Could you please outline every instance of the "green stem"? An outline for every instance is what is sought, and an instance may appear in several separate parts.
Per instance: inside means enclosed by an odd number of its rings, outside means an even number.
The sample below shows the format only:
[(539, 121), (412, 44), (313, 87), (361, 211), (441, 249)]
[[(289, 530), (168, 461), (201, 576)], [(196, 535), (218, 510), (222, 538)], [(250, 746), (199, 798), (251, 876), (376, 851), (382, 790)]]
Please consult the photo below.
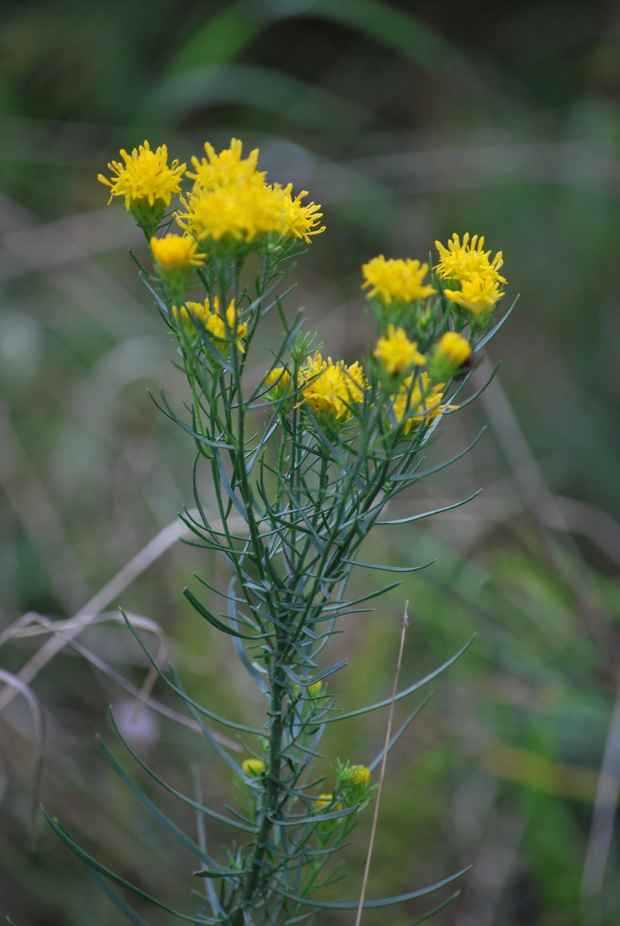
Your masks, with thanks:
[(268, 843), (273, 827), (273, 818), (281, 805), (280, 799), (282, 787), (281, 778), (282, 748), (284, 726), (282, 713), (286, 687), (286, 678), (280, 659), (284, 649), (284, 639), (279, 636), (271, 674), (271, 694), (269, 716), (270, 725), (269, 748), (269, 760), (266, 775), (265, 797), (262, 807), (262, 818), (250, 870), (243, 894), (241, 906), (234, 915), (233, 926), (240, 926), (243, 922), (243, 910), (252, 907), (256, 892), (261, 886), (261, 882), (269, 879), (269, 872), (263, 872), (264, 861), (268, 850)]

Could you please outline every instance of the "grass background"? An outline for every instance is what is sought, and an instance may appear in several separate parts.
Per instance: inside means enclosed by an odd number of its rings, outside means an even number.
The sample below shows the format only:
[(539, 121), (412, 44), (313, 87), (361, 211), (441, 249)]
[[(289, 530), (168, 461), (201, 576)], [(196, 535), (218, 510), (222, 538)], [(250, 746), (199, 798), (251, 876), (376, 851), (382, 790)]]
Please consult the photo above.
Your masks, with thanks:
[[(422, 675), (477, 633), (468, 655), (436, 685), (434, 697), (396, 749), (391, 764), (369, 894), (397, 893), (473, 863), (462, 899), (436, 919), (441, 926), (564, 926), (617, 923), (620, 902), (617, 839), (606, 844), (617, 802), (620, 726), (617, 708), (620, 537), (617, 421), (619, 168), (620, 10), (613, 2), (393, 3), (365, 0), (212, 3), (84, 4), (60, 1), (6, 5), (0, 27), (2, 142), (0, 146), (0, 633), (30, 610), (54, 618), (69, 618), (190, 501), (191, 446), (155, 410), (146, 393), (163, 385), (174, 400), (184, 395), (159, 320), (135, 277), (127, 249), (143, 247), (121, 208), (108, 209), (95, 175), (118, 149), (151, 138), (185, 159), (207, 139), (221, 146), (234, 134), (259, 147), (273, 178), (292, 180), (324, 205), (329, 229), (302, 262), (296, 296), (332, 354), (352, 359), (367, 348), (369, 328), (360, 291), (359, 264), (375, 254), (421, 256), (453, 231), (481, 231), (502, 250), (519, 306), (492, 346), (489, 363), (502, 360), (500, 375), (480, 402), (445, 428), (441, 454), (460, 448), (486, 422), (488, 434), (467, 459), (425, 486), (406, 511), (458, 498), (483, 485), (484, 495), (464, 509), (389, 535), (379, 530), (367, 558), (402, 563), (437, 561), (431, 570), (407, 578), (374, 615), (350, 620), (334, 649), (352, 659), (334, 687), (350, 707), (385, 696), (391, 680), (403, 599), (412, 602), (404, 680)], [(47, 719), (46, 766), (40, 789), (34, 786), (32, 716), (18, 698), (0, 716), (0, 914), (18, 926), (104, 926), (121, 917), (90, 877), (42, 825), (35, 851), (30, 848), (33, 791), (105, 863), (185, 910), (195, 861), (156, 825), (101, 758), (94, 733), (110, 737), (104, 713), (112, 702), (141, 750), (168, 782), (190, 789), (189, 758), (196, 763), (210, 804), (220, 806), (232, 796), (228, 776), (191, 733), (152, 713), (138, 712), (113, 679), (67, 649), (38, 674), (31, 688)], [(177, 544), (113, 601), (156, 621), (174, 642), (174, 657), (192, 693), (231, 715), (242, 699), (260, 711), (228, 645), (203, 627), (179, 596), (194, 569), (217, 574), (218, 565)], [(106, 625), (79, 638), (110, 667), (139, 686), (146, 670), (122, 629)], [(380, 748), (385, 717), (376, 714), (327, 738), (329, 757), (366, 761)], [(348, 853), (342, 896), (356, 897), (368, 832), (363, 826)], [(0, 666), (16, 673), (43, 642), (39, 637), (2, 643)], [(430, 905), (421, 903), (365, 917), (365, 923), (411, 924)], [(190, 830), (195, 822), (161, 794), (162, 807)], [(140, 909), (149, 925), (169, 920), (146, 906)]]

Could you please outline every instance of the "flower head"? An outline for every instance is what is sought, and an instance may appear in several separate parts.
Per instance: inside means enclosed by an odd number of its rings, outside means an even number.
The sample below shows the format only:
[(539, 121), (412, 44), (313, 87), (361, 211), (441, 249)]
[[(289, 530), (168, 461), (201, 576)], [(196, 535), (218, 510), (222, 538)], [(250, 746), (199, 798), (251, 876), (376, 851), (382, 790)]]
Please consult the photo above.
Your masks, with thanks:
[(476, 317), (483, 316), (492, 310), (500, 299), (505, 295), (500, 289), (498, 282), (491, 276), (486, 273), (477, 273), (468, 278), (462, 280), (460, 290), (448, 289), (444, 291), (446, 298), (471, 312)]
[(209, 142), (205, 142), (204, 147), (206, 158), (199, 159), (194, 156), (191, 161), (194, 172), (188, 172), (187, 176), (195, 181), (194, 188), (202, 190), (214, 190), (243, 184), (256, 178), (261, 179), (265, 177), (265, 172), (256, 171), (260, 152), (258, 148), (252, 150), (246, 159), (242, 158), (243, 144), (239, 139), (232, 138), (228, 148), (221, 150), (219, 155)]
[(350, 405), (362, 402), (366, 382), (363, 370), (358, 361), (347, 366), (343, 361), (332, 361), (331, 357), (324, 359), (320, 352), (315, 352), (306, 362), (299, 372), (299, 378), (303, 400), (315, 413), (329, 417), (333, 421), (344, 422), (351, 417)]
[(193, 171), (187, 175), (195, 180), (192, 192), (181, 200), (182, 209), (177, 218), (178, 224), (197, 239), (249, 244), (266, 235), (273, 234), (287, 238), (297, 238), (309, 243), (312, 237), (323, 232), (321, 207), (313, 202), (303, 204), (308, 192), (293, 193), (292, 185), (267, 184), (266, 172), (257, 170), (259, 152), (256, 148), (244, 159), (240, 140), (232, 139), (229, 147), (218, 154), (209, 143), (205, 144), (206, 159), (192, 158)]
[(362, 266), (362, 272), (364, 279), (363, 288), (369, 289), (368, 298), (376, 298), (388, 306), (393, 302), (412, 302), (432, 295), (437, 291), (430, 285), (423, 282), (428, 272), (428, 264), (417, 260), (387, 259), (382, 255), (374, 258)]
[(429, 372), (433, 380), (445, 380), (453, 376), (455, 372), (467, 362), (471, 355), (471, 346), (468, 340), (459, 333), (452, 331), (446, 331), (435, 345), (429, 364)]
[(159, 268), (165, 271), (184, 270), (203, 265), (206, 256), (200, 254), (195, 240), (186, 235), (168, 234), (160, 238), (151, 238), (150, 244), (153, 257)]
[(107, 165), (112, 177), (99, 174), (97, 179), (110, 189), (109, 204), (114, 197), (123, 197), (126, 209), (131, 210), (135, 207), (145, 203), (152, 207), (156, 205), (169, 206), (173, 196), (180, 192), (180, 182), (187, 166), (174, 160), (168, 165), (168, 150), (165, 144), (152, 151), (149, 141), (145, 140), (143, 144), (133, 149), (130, 154), (124, 149), (119, 150), (122, 162), (113, 160)]
[(242, 763), (242, 769), (245, 775), (249, 777), (258, 777), (264, 774), (266, 769), (265, 763), (261, 759), (253, 758), (246, 758)]
[(369, 768), (364, 765), (354, 765), (346, 766), (342, 769), (339, 777), (342, 784), (350, 784), (358, 786), (368, 786), (371, 780), (371, 773)]
[(243, 339), (247, 333), (247, 323), (237, 323), (237, 315), (234, 299), (229, 302), (224, 318), (220, 312), (220, 305), (219, 300), (216, 296), (211, 302), (207, 297), (202, 303), (189, 301), (180, 308), (174, 307), (172, 311), (174, 316), (180, 319), (192, 333), (196, 330), (195, 321), (211, 334), (220, 350), (225, 350), (227, 345), (233, 339), (238, 350), (243, 353), (244, 349)]
[(401, 388), (392, 401), (392, 406), (395, 418), (399, 425), (405, 418), (404, 435), (408, 434), (414, 425), (429, 423), (447, 408), (442, 402), (444, 394), (444, 383), (437, 383), (432, 385), (428, 373), (424, 371), (417, 377), (409, 376), (403, 382)]
[(316, 698), (322, 695), (323, 689), (323, 684), (320, 680), (308, 686), (307, 691), (311, 698)]
[(437, 274), (443, 279), (451, 280), (466, 281), (482, 276), (490, 279), (495, 283), (506, 284), (506, 279), (498, 273), (503, 265), (503, 254), (499, 250), (491, 259), (491, 251), (484, 249), (485, 237), (480, 235), (465, 233), (462, 238), (455, 232), (448, 241), (447, 246), (436, 240), (435, 244), (440, 258), (435, 267)]
[(396, 376), (400, 375), (408, 371), (413, 365), (424, 365), (426, 361), (425, 357), (417, 350), (417, 344), (409, 339), (404, 329), (389, 323), (386, 336), (379, 338), (373, 355), (378, 359), (387, 373)]
[(325, 227), (319, 225), (321, 217), (320, 207), (314, 203), (302, 204), (302, 200), (307, 194), (303, 192), (293, 196), (291, 186), (284, 187), (268, 185), (258, 173), (246, 182), (210, 190), (196, 189), (188, 196), (181, 199), (183, 210), (177, 217), (178, 224), (199, 240), (207, 239), (249, 243), (266, 234), (273, 233), (290, 238), (299, 238), (309, 243), (312, 236), (323, 232)]

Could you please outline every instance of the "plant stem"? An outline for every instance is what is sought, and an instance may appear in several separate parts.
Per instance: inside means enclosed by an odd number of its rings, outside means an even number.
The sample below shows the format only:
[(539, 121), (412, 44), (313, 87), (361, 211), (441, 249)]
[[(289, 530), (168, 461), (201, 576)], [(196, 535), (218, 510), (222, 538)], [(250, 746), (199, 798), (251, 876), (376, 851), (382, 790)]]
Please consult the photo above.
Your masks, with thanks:
[(286, 689), (286, 677), (280, 661), (286, 647), (286, 637), (279, 632), (275, 656), (271, 673), (271, 694), (269, 716), (270, 729), (269, 742), (269, 759), (266, 779), (265, 800), (263, 804), (263, 814), (248, 878), (243, 895), (241, 908), (237, 911), (233, 920), (233, 926), (240, 926), (243, 922), (243, 910), (251, 907), (256, 891), (260, 886), (261, 878), (269, 877), (262, 871), (269, 838), (273, 827), (273, 817), (280, 806), (282, 745), (284, 728), (282, 711)]

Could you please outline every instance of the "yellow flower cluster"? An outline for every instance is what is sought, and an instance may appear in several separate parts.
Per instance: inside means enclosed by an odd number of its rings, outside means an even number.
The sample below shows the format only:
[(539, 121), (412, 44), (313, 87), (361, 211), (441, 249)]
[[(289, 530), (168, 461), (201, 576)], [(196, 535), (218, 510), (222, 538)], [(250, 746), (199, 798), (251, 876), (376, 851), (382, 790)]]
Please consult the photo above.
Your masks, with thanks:
[(219, 300), (216, 296), (211, 302), (207, 297), (202, 303), (189, 301), (179, 308), (174, 307), (172, 311), (175, 317), (180, 318), (183, 323), (194, 332), (196, 330), (192, 318), (208, 331), (216, 340), (220, 349), (224, 349), (230, 339), (234, 338), (237, 349), (243, 353), (244, 349), (243, 339), (247, 333), (247, 323), (237, 323), (237, 314), (234, 299), (230, 302), (226, 310), (225, 319), (220, 312), (220, 305)]
[(392, 401), (392, 406), (395, 418), (399, 424), (405, 419), (403, 430), (406, 436), (415, 425), (429, 423), (450, 406), (442, 405), (445, 387), (443, 383), (432, 384), (429, 375), (424, 371), (414, 380), (414, 376), (409, 376), (404, 380), (401, 388)]
[(177, 217), (179, 226), (198, 240), (250, 242), (261, 236), (272, 233), (310, 243), (312, 237), (325, 231), (325, 226), (321, 224), (322, 215), (320, 206), (312, 202), (304, 204), (303, 200), (309, 195), (305, 190), (293, 196), (292, 183), (285, 186), (266, 183), (266, 172), (257, 170), (259, 152), (257, 148), (244, 160), (242, 156), (242, 143), (232, 138), (229, 148), (217, 154), (210, 145), (205, 145), (206, 159), (193, 159), (194, 172), (188, 175), (194, 179), (194, 188), (188, 195), (181, 198), (182, 210)]
[(362, 266), (362, 272), (364, 279), (363, 287), (369, 290), (368, 297), (378, 299), (388, 306), (393, 302), (411, 302), (433, 295), (436, 291), (433, 286), (423, 283), (429, 268), (427, 263), (422, 263), (417, 260), (392, 259), (386, 260), (385, 256), (379, 255)]
[(374, 354), (388, 374), (398, 376), (409, 370), (415, 365), (425, 365), (426, 359), (417, 349), (417, 343), (410, 340), (403, 329), (392, 324), (388, 324), (387, 335), (379, 338)]
[(168, 165), (168, 150), (165, 144), (152, 151), (149, 141), (145, 140), (143, 144), (133, 149), (130, 154), (124, 149), (119, 150), (122, 162), (113, 160), (107, 164), (112, 178), (99, 174), (97, 179), (110, 189), (109, 204), (114, 197), (123, 197), (126, 209), (130, 210), (145, 203), (152, 207), (156, 205), (169, 206), (173, 196), (180, 192), (180, 183), (187, 166), (175, 159)]
[(460, 289), (449, 288), (444, 291), (448, 299), (468, 310), (476, 317), (487, 314), (505, 294), (500, 287), (508, 282), (499, 272), (503, 265), (503, 255), (500, 250), (492, 258), (490, 250), (485, 250), (485, 236), (464, 234), (462, 238), (455, 232), (445, 246), (439, 241), (435, 242), (439, 256), (439, 260), (435, 267), (438, 276), (448, 281), (460, 283)]
[(201, 266), (205, 260), (205, 256), (199, 253), (196, 241), (187, 235), (168, 234), (160, 238), (152, 237), (150, 243), (153, 259), (161, 270), (166, 271), (187, 270), (193, 267)]
[(333, 361), (330, 356), (325, 360), (319, 351), (308, 358), (299, 372), (299, 384), (304, 402), (318, 414), (327, 416), (336, 421), (343, 422), (351, 417), (351, 405), (362, 401), (367, 384), (361, 364), (357, 361), (347, 366), (343, 361)]

